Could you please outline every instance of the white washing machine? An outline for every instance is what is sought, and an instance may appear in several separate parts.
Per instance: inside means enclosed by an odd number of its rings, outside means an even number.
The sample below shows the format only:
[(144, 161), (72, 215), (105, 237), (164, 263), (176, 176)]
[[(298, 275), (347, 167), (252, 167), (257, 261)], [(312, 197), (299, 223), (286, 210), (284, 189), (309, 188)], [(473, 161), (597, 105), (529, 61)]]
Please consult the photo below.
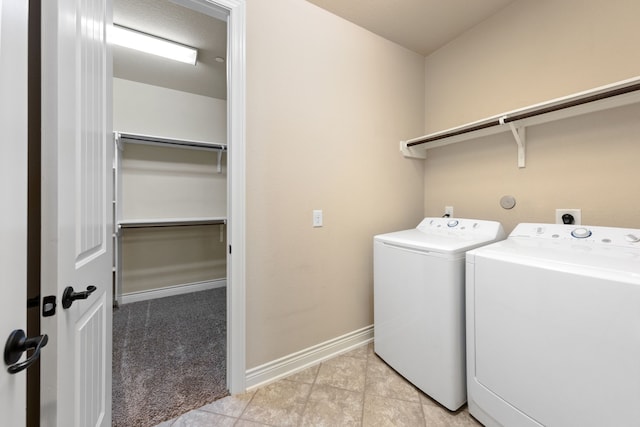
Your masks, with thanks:
[(519, 224), (506, 240), (468, 252), (466, 278), (468, 399), (470, 413), (487, 426), (615, 426), (640, 426), (638, 407), (640, 400), (640, 230), (548, 224)]
[(504, 232), (499, 222), (468, 219), (426, 218), (414, 229), (374, 236), (374, 350), (382, 359), (413, 384), (449, 409), (456, 410), (466, 402), (465, 369), (464, 312), (464, 283), (465, 251), (504, 238)]

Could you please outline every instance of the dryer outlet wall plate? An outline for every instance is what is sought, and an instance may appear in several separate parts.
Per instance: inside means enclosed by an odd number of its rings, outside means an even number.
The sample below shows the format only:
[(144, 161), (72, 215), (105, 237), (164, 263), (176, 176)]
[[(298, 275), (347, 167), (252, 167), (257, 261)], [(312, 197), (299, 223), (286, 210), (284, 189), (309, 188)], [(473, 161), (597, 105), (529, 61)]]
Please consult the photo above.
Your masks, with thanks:
[(572, 215), (574, 219), (574, 223), (571, 225), (581, 225), (581, 209), (571, 209), (566, 208), (562, 209), (556, 209), (555, 214), (555, 224), (563, 224), (562, 216), (566, 214)]

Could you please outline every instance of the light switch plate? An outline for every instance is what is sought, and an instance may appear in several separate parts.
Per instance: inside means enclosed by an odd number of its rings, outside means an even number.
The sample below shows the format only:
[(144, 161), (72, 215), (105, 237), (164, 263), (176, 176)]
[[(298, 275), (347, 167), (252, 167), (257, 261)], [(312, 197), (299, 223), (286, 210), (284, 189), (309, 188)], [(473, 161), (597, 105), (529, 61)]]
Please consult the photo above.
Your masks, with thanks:
[(313, 227), (322, 227), (323, 225), (323, 211), (321, 210), (313, 210)]

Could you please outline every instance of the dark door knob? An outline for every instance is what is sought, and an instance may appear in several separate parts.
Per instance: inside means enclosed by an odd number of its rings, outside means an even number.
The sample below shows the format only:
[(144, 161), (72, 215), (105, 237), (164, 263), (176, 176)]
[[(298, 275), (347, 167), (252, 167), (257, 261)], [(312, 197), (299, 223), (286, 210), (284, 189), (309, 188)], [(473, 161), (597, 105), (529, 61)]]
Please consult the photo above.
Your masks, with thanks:
[[(35, 337), (27, 338), (23, 330), (19, 329), (13, 331), (9, 336), (4, 349), (4, 358), (5, 364), (9, 365), (7, 370), (10, 374), (14, 374), (23, 370), (29, 367), (39, 358), (41, 349), (48, 343), (48, 337), (46, 334)], [(16, 363), (20, 358), (23, 352), (34, 349), (32, 355), (22, 362)]]
[(80, 299), (87, 299), (91, 293), (93, 293), (97, 288), (94, 286), (88, 286), (85, 291), (78, 292), (74, 292), (73, 287), (69, 286), (64, 290), (62, 298), (62, 304), (64, 309), (68, 309), (72, 305), (73, 301)]

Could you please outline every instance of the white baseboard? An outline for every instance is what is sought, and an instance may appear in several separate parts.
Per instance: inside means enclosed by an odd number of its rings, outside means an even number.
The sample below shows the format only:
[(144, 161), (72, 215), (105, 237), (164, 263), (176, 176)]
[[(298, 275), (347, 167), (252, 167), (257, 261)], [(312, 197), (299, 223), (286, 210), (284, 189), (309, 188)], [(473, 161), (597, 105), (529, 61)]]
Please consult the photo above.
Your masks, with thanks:
[(254, 389), (285, 377), (355, 348), (373, 341), (373, 324), (361, 329), (354, 331), (319, 344), (248, 370), (246, 372), (246, 386), (247, 390)]
[(216, 280), (179, 285), (168, 287), (144, 291), (127, 293), (121, 296), (121, 304), (124, 304), (165, 297), (206, 290), (222, 287), (225, 287), (227, 283), (226, 279), (216, 279)]

